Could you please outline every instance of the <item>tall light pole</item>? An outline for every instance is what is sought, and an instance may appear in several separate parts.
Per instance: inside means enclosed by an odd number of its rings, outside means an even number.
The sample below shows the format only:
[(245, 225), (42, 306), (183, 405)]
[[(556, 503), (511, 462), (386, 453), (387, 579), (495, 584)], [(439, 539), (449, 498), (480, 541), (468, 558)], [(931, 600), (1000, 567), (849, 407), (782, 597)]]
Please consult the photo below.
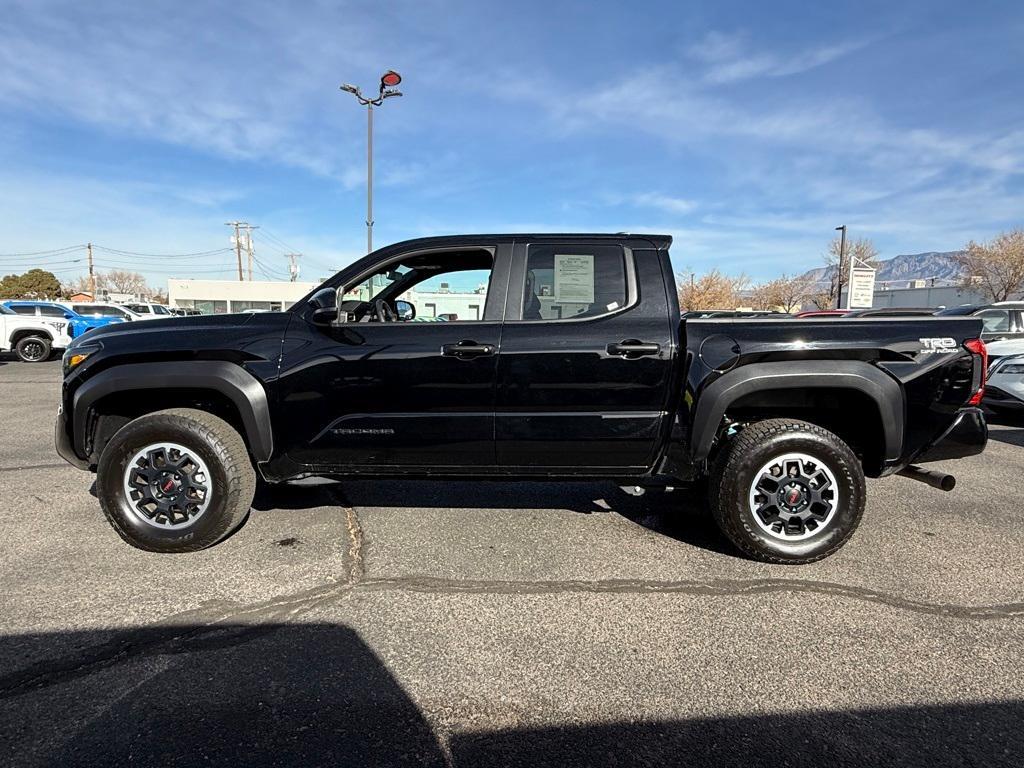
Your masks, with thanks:
[(839, 227), (835, 227), (836, 231), (841, 231), (841, 238), (838, 268), (837, 286), (836, 309), (841, 309), (841, 296), (843, 283), (844, 265), (845, 243), (847, 228), (846, 224)]
[(373, 107), (382, 105), (383, 101), (388, 98), (403, 95), (395, 87), (399, 85), (402, 79), (397, 72), (390, 70), (381, 75), (378, 98), (365, 98), (358, 87), (345, 83), (339, 88), (354, 95), (360, 104), (367, 107), (367, 215), (366, 219), (367, 231), (367, 253), (373, 251), (372, 238), (373, 217), (372, 210), (373, 152)]

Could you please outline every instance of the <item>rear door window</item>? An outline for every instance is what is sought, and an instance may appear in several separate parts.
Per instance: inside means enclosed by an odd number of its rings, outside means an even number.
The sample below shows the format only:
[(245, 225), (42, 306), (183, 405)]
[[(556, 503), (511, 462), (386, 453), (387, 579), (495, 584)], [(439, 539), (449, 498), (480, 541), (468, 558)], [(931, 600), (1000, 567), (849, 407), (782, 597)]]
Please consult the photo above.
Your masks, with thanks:
[(627, 306), (628, 294), (625, 253), (622, 247), (615, 245), (541, 245), (530, 245), (528, 252), (523, 299), (522, 319), (526, 321), (543, 321), (594, 318), (617, 311)]

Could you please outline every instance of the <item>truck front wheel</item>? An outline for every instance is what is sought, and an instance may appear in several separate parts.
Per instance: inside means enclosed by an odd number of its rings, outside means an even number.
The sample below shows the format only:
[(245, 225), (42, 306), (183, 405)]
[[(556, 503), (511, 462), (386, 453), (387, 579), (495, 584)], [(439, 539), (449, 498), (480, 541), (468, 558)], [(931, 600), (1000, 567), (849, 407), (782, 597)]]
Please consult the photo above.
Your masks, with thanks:
[(845, 544), (860, 523), (865, 503), (865, 481), (861, 465), (851, 449), (836, 435), (816, 425), (798, 420), (772, 419), (751, 424), (734, 437), (717, 458), (711, 479), (710, 492), (711, 509), (718, 525), (729, 540), (749, 557), (767, 562), (799, 564), (813, 562), (828, 556)]
[(129, 544), (143, 550), (166, 553), (195, 551), (211, 546), (228, 535), (244, 521), (255, 491), (255, 473), (242, 437), (227, 422), (209, 413), (191, 409), (169, 409), (144, 415), (128, 423), (114, 435), (104, 449), (98, 465), (97, 494), (106, 518), (117, 533)]

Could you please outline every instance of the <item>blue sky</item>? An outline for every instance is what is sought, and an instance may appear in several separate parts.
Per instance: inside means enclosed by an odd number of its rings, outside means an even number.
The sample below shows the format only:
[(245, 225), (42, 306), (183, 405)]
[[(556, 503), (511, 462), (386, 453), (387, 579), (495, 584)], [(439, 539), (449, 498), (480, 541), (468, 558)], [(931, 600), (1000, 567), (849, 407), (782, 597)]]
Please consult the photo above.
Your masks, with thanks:
[[(403, 93), (376, 113), (376, 245), (421, 235), (481, 231), (652, 231), (672, 233), (677, 267), (745, 272), (756, 279), (817, 266), (835, 226), (846, 222), (852, 236), (871, 237), (885, 257), (901, 253), (953, 249), (1024, 222), (1024, 4), (1012, 2), (510, 2), (138, 2), (0, 0), (0, 255), (56, 248), (89, 240), (124, 251), (177, 254), (227, 247), (228, 219), (260, 224), (256, 255), (271, 273), (284, 274), (288, 247), (304, 252), (303, 279), (322, 276), (362, 254), (365, 246), (365, 114), (337, 85), (346, 80), (372, 90), (381, 72), (392, 67), (404, 74)], [(168, 274), (231, 278), (230, 255), (167, 261), (105, 254), (100, 266), (139, 268), (158, 286)], [(17, 271), (33, 259), (0, 256), (0, 272)], [(64, 278), (73, 275), (81, 263), (53, 257)]]

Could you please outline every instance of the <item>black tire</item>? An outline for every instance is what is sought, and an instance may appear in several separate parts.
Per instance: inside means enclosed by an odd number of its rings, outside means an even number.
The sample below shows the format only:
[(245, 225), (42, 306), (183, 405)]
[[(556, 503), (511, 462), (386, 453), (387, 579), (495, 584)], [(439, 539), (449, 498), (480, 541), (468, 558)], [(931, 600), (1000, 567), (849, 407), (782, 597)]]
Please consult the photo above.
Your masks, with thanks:
[[(167, 553), (197, 551), (213, 545), (233, 532), (246, 518), (255, 492), (256, 476), (244, 442), (238, 432), (224, 420), (206, 412), (190, 409), (169, 409), (144, 415), (130, 422), (117, 432), (104, 449), (98, 464), (97, 493), (105, 516), (114, 529), (127, 543), (142, 550)], [(179, 505), (166, 516), (148, 517), (148, 511), (139, 507), (141, 501), (130, 498), (126, 488), (129, 464), (140, 451), (160, 443), (181, 445), (193, 461), (191, 474), (186, 467), (181, 476), (205, 479), (209, 495), (205, 508), (192, 516)], [(181, 458), (187, 455), (175, 450), (156, 449), (157, 461), (140, 460), (145, 472), (160, 471), (160, 455)], [(206, 465), (209, 478), (194, 474), (199, 461)], [(190, 500), (180, 496), (174, 497), (173, 493), (160, 499), (177, 498), (188, 504)], [(140, 487), (151, 488), (150, 484), (139, 478)]]
[[(855, 531), (862, 517), (865, 503), (865, 481), (861, 464), (849, 447), (836, 435), (814, 424), (791, 419), (771, 419), (748, 425), (725, 446), (715, 462), (709, 492), (712, 514), (723, 533), (744, 554), (754, 559), (777, 564), (803, 564), (823, 559), (841, 548)], [(793, 453), (810, 458), (810, 462), (790, 459), (785, 465), (794, 476), (790, 478), (780, 461), (767, 472), (761, 472), (775, 461)], [(773, 493), (761, 493), (762, 488), (771, 488), (776, 467), (790, 484), (778, 483)], [(816, 477), (805, 485), (803, 473), (809, 469)], [(822, 483), (828, 473), (833, 475), (835, 491), (829, 490), (833, 483)], [(794, 508), (783, 505), (788, 499), (794, 499)], [(807, 523), (797, 516), (807, 516)]]
[(49, 359), (51, 352), (51, 340), (43, 336), (34, 335), (32, 336), (25, 336), (18, 340), (15, 345), (15, 351), (19, 359), (23, 362), (42, 362)]

